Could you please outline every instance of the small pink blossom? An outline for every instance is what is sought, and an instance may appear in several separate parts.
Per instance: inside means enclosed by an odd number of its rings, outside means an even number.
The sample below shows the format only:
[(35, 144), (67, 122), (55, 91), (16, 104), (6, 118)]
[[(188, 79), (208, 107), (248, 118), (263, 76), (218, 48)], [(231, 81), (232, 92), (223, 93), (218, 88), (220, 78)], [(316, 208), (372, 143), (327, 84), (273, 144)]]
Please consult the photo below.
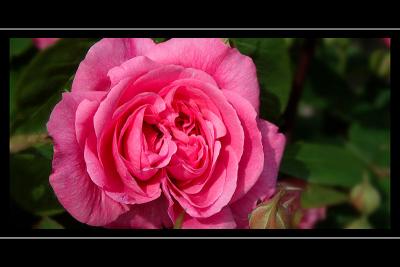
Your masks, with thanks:
[(33, 38), (32, 40), (35, 46), (40, 50), (42, 50), (52, 45), (57, 42), (60, 38)]
[(325, 219), (326, 217), (326, 207), (319, 207), (321, 208), (316, 208), (304, 209), (303, 215), (297, 227), (300, 229), (313, 229), (318, 222)]
[(384, 41), (388, 48), (389, 47), (390, 49), (391, 39), (391, 38), (383, 38)]

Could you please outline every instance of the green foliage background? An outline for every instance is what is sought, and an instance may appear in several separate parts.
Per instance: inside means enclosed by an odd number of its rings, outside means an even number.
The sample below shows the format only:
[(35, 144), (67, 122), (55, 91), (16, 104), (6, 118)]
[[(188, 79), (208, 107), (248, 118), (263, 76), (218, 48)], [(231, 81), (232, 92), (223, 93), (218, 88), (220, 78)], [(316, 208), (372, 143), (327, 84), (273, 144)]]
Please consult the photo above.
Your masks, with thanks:
[[(302, 196), (303, 208), (328, 207), (327, 218), (318, 224), (316, 228), (390, 228), (390, 49), (379, 39), (322, 38), (316, 40), (315, 51), (304, 84), (294, 123), (282, 162), (279, 179), (293, 177), (306, 180), (309, 184)], [(11, 218), (17, 228), (83, 228), (88, 227), (75, 221), (59, 204), (48, 182), (48, 178), (51, 171), (52, 145), (46, 134), (46, 124), (52, 109), (61, 98), (62, 91), (69, 91), (76, 69), (88, 50), (98, 39), (86, 38), (63, 39), (43, 51), (38, 51), (27, 38), (12, 38), (10, 42), (10, 170)], [(305, 40), (301, 38), (230, 38), (228, 43), (243, 53), (252, 57), (256, 65), (261, 89), (261, 117), (285, 127), (287, 106), (292, 93), (293, 81)], [(365, 185), (378, 195), (377, 208), (368, 213), (355, 207), (351, 200), (351, 193)], [(159, 43), (166, 38), (154, 38)]]

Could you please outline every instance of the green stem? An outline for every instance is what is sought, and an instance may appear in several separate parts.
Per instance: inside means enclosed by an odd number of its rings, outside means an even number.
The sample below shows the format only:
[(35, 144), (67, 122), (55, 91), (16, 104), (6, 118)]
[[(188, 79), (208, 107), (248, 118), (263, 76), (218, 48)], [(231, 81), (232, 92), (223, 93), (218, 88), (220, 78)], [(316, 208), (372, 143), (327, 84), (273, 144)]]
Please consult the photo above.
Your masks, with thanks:
[(286, 135), (288, 142), (290, 142), (292, 136), (292, 132), (294, 128), (295, 120), (301, 96), (303, 91), (304, 85), (315, 50), (317, 39), (313, 38), (305, 39), (303, 46), (301, 49), (297, 67), (293, 81), (293, 85), (290, 96), (287, 108), (284, 115), (284, 123), (282, 128)]

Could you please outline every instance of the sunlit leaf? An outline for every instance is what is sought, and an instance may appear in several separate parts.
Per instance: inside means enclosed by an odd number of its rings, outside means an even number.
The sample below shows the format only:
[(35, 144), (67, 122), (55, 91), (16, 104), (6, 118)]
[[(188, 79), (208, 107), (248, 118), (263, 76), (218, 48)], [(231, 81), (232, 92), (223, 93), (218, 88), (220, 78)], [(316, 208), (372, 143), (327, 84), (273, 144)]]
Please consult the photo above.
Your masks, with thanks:
[(347, 187), (351, 187), (357, 184), (362, 178), (363, 165), (354, 155), (345, 148), (340, 146), (299, 142), (299, 143), (288, 145), (285, 151), (281, 166), (281, 171), (294, 177), (303, 179), (317, 184), (338, 186)]
[(331, 187), (322, 186), (313, 184), (308, 184), (306, 188), (302, 193), (301, 198), (301, 206), (304, 208), (313, 208), (329, 206), (344, 203), (348, 201), (348, 193), (340, 191)]

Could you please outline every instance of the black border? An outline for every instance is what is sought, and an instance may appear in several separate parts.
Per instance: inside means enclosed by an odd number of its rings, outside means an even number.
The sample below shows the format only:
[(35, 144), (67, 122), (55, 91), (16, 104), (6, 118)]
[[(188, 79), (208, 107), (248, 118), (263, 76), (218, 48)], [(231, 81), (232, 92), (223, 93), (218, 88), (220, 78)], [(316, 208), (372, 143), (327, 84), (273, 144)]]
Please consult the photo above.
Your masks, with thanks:
[(110, 27), (129, 27), (133, 28), (150, 27), (260, 27), (286, 27), (290, 28), (297, 27), (307, 28), (312, 27), (392, 27), (400, 25), (394, 2), (384, 1), (377, 3), (371, 3), (367, 2), (362, 4), (339, 0), (329, 3), (289, 1), (269, 1), (264, 3), (256, 1), (236, 2), (228, 2), (206, 1), (189, 3), (173, 2), (156, 2), (137, 1), (133, 3), (111, 3), (94, 5), (90, 2), (72, 0), (68, 4), (60, 6), (43, 3), (10, 3), (10, 6), (19, 5), (13, 8), (9, 6), (8, 10), (18, 10), (18, 16), (11, 15), (7, 18), (7, 12), (0, 17), (0, 26), (5, 27), (52, 27), (58, 28), (67, 27), (97, 27), (101, 28)]
[(352, 38), (375, 38), (394, 37), (399, 36), (399, 31), (394, 28), (344, 28), (294, 28), (247, 28), (243, 27), (237, 28), (211, 28), (205, 27), (183, 28), (161, 28), (157, 27), (153, 28), (149, 27), (139, 28), (114, 28), (110, 27), (106, 28), (63, 28), (59, 29), (53, 28), (31, 28), (19, 28), (2, 30), (0, 27), (0, 36), (8, 38), (19, 37), (29, 38), (42, 37), (63, 37), (76, 38), (91, 37), (95, 38), (118, 37), (133, 37), (137, 38), (141, 37), (162, 38), (183, 37), (187, 38), (194, 37), (213, 37), (226, 38), (230, 37), (255, 38), (312, 38), (331, 38), (335, 37)]
[[(399, 40), (400, 32), (392, 29), (357, 29), (353, 30), (343, 29), (286, 29), (280, 30), (272, 29), (225, 29), (221, 30), (203, 29), (127, 29), (105, 29), (77, 29), (73, 30), (41, 29), (24, 29), (0, 30), (0, 46), (2, 79), (0, 79), (3, 94), (2, 117), (3, 130), (9, 123), (9, 65), (9, 38), (16, 37), (138, 37), (264, 37), (288, 37), (292, 38), (311, 37), (315, 38), (322, 37), (384, 38), (391, 37), (391, 74), (391, 79), (392, 95), (391, 99), (396, 99), (397, 89), (399, 85), (397, 73), (400, 73), (399, 59)], [(37, 230), (29, 229), (25, 230), (15, 229), (8, 218), (1, 218), (1, 222), (5, 224), (0, 231), (0, 236), (9, 237), (161, 237), (246, 237), (250, 238), (261, 237), (297, 237), (301, 238), (316, 237), (400, 237), (400, 218), (399, 195), (394, 191), (399, 189), (398, 176), (395, 169), (391, 168), (391, 196), (391, 229), (352, 230), (334, 229), (290, 230), (160, 230), (108, 230), (99, 228), (80, 230), (73, 229), (57, 230)], [(3, 171), (4, 176), (8, 174), (1, 186), (1, 205), (5, 206), (2, 210), (8, 210), (10, 201), (8, 188), (9, 178), (9, 134), (2, 130), (2, 162), (8, 166), (2, 170), (7, 170), (7, 174)], [(397, 152), (394, 148), (399, 147), (397, 138), (391, 138), (391, 162), (398, 162)], [(391, 137), (399, 136), (395, 124), (391, 124)], [(391, 106), (391, 112), (398, 106)]]

